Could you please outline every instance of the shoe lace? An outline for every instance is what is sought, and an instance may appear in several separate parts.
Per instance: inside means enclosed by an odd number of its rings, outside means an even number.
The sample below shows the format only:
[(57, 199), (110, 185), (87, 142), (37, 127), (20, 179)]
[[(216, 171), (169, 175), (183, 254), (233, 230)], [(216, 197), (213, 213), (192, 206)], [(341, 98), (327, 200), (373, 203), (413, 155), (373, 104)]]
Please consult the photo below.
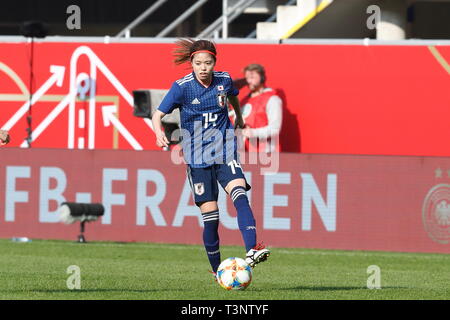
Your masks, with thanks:
[(257, 245), (253, 248), (256, 250), (261, 250), (265, 248), (266, 247), (263, 242), (259, 242), (261, 243), (257, 243)]

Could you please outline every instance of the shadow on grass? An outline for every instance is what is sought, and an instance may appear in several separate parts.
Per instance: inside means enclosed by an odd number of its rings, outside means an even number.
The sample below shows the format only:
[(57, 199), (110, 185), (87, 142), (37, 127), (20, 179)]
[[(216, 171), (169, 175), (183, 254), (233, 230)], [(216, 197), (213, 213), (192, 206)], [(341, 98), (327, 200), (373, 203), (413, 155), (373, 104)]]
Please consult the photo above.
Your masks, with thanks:
[[(326, 287), (322, 286), (298, 286), (294, 287), (290, 287), (280, 288), (276, 290), (295, 291), (340, 291), (361, 290), (371, 290), (366, 287), (362, 286), (357, 287), (355, 286), (330, 286)], [(381, 289), (411, 289), (407, 287), (395, 286), (387, 286), (385, 287), (381, 287)]]
[(106, 293), (111, 292), (111, 293), (115, 292), (128, 293), (144, 293), (167, 292), (176, 292), (189, 291), (186, 289), (123, 289), (117, 288), (111, 289), (106, 288), (102, 289), (72, 289), (74, 290), (66, 289), (57, 289), (53, 290), (47, 289), (40, 289), (18, 290), (0, 290), (0, 292), (9, 293), (46, 293), (50, 294), (57, 293), (77, 294), (88, 293)]

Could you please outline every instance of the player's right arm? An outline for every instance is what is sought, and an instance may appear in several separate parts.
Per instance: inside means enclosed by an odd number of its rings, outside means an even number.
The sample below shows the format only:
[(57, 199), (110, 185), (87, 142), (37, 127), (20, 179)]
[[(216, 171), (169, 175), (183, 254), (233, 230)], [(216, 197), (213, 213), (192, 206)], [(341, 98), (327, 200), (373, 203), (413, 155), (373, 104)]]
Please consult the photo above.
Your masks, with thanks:
[(169, 142), (165, 134), (162, 129), (162, 123), (161, 119), (165, 116), (165, 113), (161, 112), (160, 110), (156, 110), (153, 115), (152, 118), (153, 129), (155, 133), (156, 137), (156, 143), (158, 147), (168, 147)]
[(167, 94), (166, 94), (157, 110), (156, 110), (152, 116), (152, 121), (153, 127), (156, 137), (156, 144), (160, 147), (168, 147), (169, 142), (162, 128), (162, 123), (161, 119), (167, 114), (172, 112), (175, 108), (180, 107), (183, 103), (183, 93), (179, 85), (175, 81)]

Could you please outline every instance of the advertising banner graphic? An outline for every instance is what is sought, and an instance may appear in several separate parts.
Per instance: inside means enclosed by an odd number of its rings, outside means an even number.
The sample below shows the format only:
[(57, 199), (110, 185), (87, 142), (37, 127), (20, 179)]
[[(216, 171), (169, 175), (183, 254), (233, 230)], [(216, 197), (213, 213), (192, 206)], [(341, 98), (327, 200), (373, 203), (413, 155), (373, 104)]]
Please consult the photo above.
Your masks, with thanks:
[[(273, 247), (284, 247), (450, 253), (450, 158), (437, 157), (363, 156), (282, 153), (277, 171), (263, 173), (259, 164), (241, 164), (252, 187), (248, 194), (256, 220), (258, 239)], [(193, 202), (191, 188), (186, 175), (186, 165), (174, 165), (169, 151), (90, 150), (0, 148), (0, 238), (24, 236), (34, 239), (58, 239), (75, 240), (79, 232), (79, 224), (67, 225), (59, 222), (58, 208), (62, 202), (102, 203), (105, 208), (103, 217), (86, 225), (86, 238), (89, 242), (98, 240), (201, 244), (203, 224), (199, 210)], [(242, 238), (237, 225), (235, 208), (227, 195), (221, 190), (219, 201), (221, 244), (242, 245)]]

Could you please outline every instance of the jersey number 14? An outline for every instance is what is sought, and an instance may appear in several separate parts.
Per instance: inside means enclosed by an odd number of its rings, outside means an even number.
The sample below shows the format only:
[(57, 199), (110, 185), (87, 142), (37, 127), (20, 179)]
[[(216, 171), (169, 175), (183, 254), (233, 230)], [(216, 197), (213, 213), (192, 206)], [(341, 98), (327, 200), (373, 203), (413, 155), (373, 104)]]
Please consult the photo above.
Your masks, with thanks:
[(202, 115), (205, 119), (204, 124), (204, 128), (207, 128), (209, 125), (209, 123), (212, 123), (213, 126), (216, 126), (216, 121), (218, 117), (218, 115), (213, 113), (203, 113)]
[(241, 165), (235, 160), (231, 160), (233, 161), (230, 161), (227, 165), (230, 167), (233, 174), (236, 174), (236, 167), (241, 168)]

